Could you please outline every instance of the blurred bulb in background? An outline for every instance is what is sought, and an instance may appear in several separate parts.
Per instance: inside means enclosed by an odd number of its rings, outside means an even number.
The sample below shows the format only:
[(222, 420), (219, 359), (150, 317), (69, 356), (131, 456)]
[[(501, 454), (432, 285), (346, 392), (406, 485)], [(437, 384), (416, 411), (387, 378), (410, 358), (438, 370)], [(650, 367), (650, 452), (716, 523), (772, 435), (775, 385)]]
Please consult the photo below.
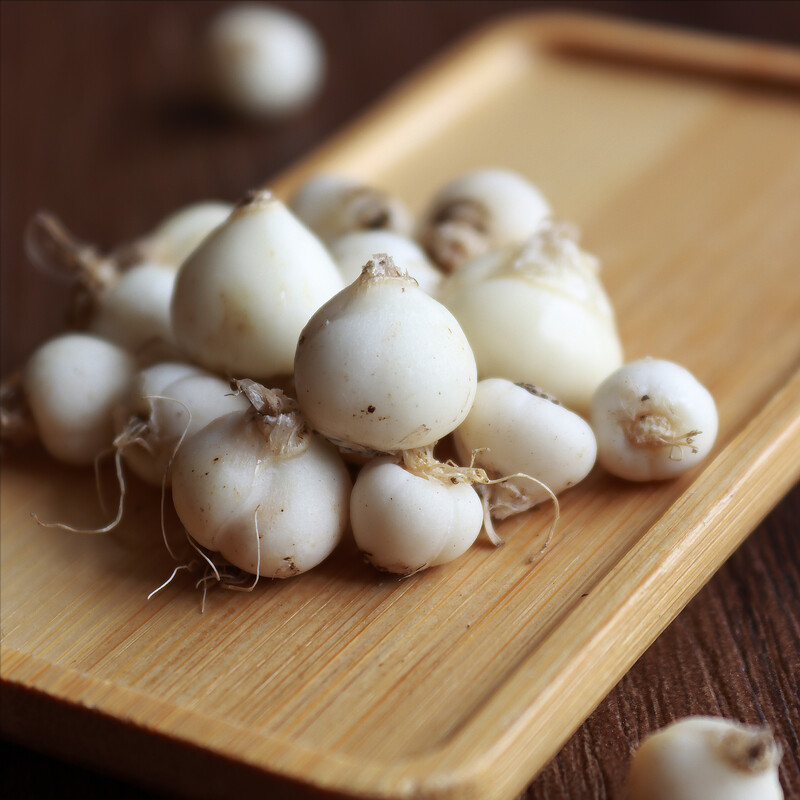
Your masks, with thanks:
[(325, 77), (325, 51), (320, 37), (308, 22), (288, 10), (270, 5), (238, 5), (224, 11), (213, 19), (207, 31), (205, 43), (205, 56), (210, 87), (217, 100), (235, 113), (257, 119), (279, 119), (290, 115), (308, 105), (320, 92)]

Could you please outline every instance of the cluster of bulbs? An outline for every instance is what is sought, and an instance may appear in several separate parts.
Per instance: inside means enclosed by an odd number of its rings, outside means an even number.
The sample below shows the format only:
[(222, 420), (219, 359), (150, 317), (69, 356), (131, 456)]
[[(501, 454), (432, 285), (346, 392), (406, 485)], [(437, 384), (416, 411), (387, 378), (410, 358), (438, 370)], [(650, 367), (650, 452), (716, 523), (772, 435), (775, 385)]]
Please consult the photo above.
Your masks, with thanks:
[[(549, 202), (527, 178), (508, 169), (486, 168), (467, 172), (440, 188), (416, 223), (402, 200), (352, 178), (320, 174), (305, 181), (287, 205), (265, 189), (253, 192), (236, 206), (208, 201), (179, 211), (138, 241), (106, 256), (73, 238), (51, 214), (38, 214), (29, 227), (26, 246), (34, 262), (78, 276), (77, 307), (88, 332), (57, 337), (33, 354), (13, 395), (31, 412), (12, 414), (6, 401), (3, 428), (9, 434), (33, 426), (48, 452), (65, 462), (86, 464), (111, 447), (141, 479), (158, 486), (171, 485), (175, 508), (192, 541), (249, 574), (280, 578), (305, 572), (329, 555), (350, 525), (360, 550), (377, 568), (405, 575), (453, 560), (467, 550), (483, 530), (499, 544), (494, 522), (550, 500), (581, 481), (598, 460), (608, 471), (631, 480), (669, 479), (699, 462), (711, 450), (717, 431), (716, 405), (707, 390), (682, 366), (655, 358), (624, 364), (613, 308), (601, 281), (598, 259), (579, 247), (573, 228), (553, 221)], [(433, 449), (444, 439), (452, 440), (458, 463), (438, 460)]]

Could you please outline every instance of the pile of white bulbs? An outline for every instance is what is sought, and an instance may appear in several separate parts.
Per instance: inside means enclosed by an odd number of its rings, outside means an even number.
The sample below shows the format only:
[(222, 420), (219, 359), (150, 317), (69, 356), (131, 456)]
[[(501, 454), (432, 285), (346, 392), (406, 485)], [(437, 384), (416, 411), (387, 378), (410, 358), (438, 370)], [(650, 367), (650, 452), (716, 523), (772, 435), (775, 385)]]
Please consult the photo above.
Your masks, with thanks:
[[(254, 576), (286, 577), (307, 571), (329, 555), (350, 526), (359, 550), (379, 569), (404, 575), (453, 560), (467, 550), (483, 530), (499, 543), (493, 522), (542, 504), (581, 481), (598, 461), (610, 472), (633, 481), (669, 478), (697, 464), (712, 448), (718, 427), (714, 400), (689, 372), (674, 363), (650, 358), (624, 365), (612, 307), (601, 281), (598, 259), (581, 249), (571, 226), (553, 221), (548, 201), (524, 176), (505, 169), (481, 169), (459, 176), (439, 191), (416, 223), (402, 200), (348, 177), (319, 174), (301, 186), (288, 206), (268, 191), (255, 191), (239, 204), (203, 203), (181, 210), (137, 242), (107, 256), (72, 238), (51, 214), (36, 215), (27, 232), (28, 251), (35, 263), (74, 275), (85, 332), (60, 335), (33, 354), (17, 382), (3, 388), (3, 433), (11, 437), (31, 426), (50, 455), (68, 463), (88, 465), (109, 449), (145, 482), (171, 487), (176, 511), (193, 544)], [(438, 460), (433, 448), (448, 438), (459, 462)]]

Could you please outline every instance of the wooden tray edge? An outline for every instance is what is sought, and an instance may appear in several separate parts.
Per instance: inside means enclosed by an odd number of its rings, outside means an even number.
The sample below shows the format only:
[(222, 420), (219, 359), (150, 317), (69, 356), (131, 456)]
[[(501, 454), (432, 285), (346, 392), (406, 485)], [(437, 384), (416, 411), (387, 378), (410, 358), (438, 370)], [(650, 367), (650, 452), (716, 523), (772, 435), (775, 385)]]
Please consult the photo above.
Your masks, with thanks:
[[(0, 734), (3, 738), (67, 758), (117, 776), (131, 778), (159, 789), (167, 785), (191, 797), (218, 797), (206, 766), (198, 771), (193, 765), (199, 752), (213, 758), (216, 764), (235, 771), (234, 786), (241, 781), (250, 790), (263, 792), (265, 781), (279, 781), (293, 796), (304, 797), (314, 792), (314, 785), (301, 785), (306, 774), (280, 768), (301, 758), (347, 774), (359, 765), (345, 758), (307, 751), (296, 744), (256, 732), (248, 728), (173, 705), (152, 696), (28, 654), (0, 645), (0, 690), (3, 700), (0, 706)], [(150, 724), (150, 719), (168, 720), (170, 729)], [(119, 762), (119, 753), (131, 750), (131, 759)], [(152, 759), (141, 757), (152, 750)], [(154, 738), (159, 742), (154, 748), (150, 740)], [(79, 723), (72, 719), (73, 714), (81, 718)], [(120, 751), (120, 743), (128, 746)]]
[[(543, 643), (526, 658), (436, 757), (439, 771), (455, 776), (467, 763), (477, 790), (474, 795), (438, 788), (421, 796), (434, 798), (490, 798), (500, 785), (507, 784), (506, 797), (523, 790), (528, 781), (546, 764), (593, 709), (777, 503), (800, 478), (800, 368), (764, 408), (719, 454), (686, 491), (639, 540)], [(647, 629), (630, 623), (643, 615), (654, 620)], [(563, 729), (569, 719), (568, 731), (561, 738), (552, 736), (553, 729)], [(522, 773), (515, 783), (513, 773)]]

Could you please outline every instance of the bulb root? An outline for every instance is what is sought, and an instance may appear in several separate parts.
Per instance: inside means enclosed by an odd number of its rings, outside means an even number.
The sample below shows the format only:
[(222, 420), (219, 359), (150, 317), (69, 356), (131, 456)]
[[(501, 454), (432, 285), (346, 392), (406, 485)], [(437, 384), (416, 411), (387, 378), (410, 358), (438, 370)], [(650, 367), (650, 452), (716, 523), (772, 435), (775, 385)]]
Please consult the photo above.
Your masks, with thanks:
[[(88, 529), (75, 527), (62, 522), (46, 522), (41, 520), (35, 512), (30, 515), (41, 527), (52, 528), (58, 528), (75, 533), (92, 535), (109, 533), (119, 525), (124, 514), (124, 502), (127, 489), (122, 464), (121, 452), (117, 449), (114, 453), (115, 470), (120, 493), (116, 517), (104, 526), (98, 528)], [(109, 453), (99, 454), (98, 459), (108, 454)]]
[(42, 210), (35, 213), (29, 221), (24, 234), (24, 242), (26, 254), (33, 265), (45, 273), (62, 281), (77, 282), (94, 297), (118, 281), (120, 271), (114, 260), (103, 257), (95, 247), (77, 239), (55, 215), (48, 211)]
[(311, 442), (311, 438), (296, 401), (279, 389), (269, 389), (250, 379), (232, 379), (231, 386), (234, 395), (243, 394), (251, 405), (253, 414), (261, 421), (265, 437), (274, 453), (284, 456), (293, 456), (300, 455), (307, 450)]
[(473, 466), (480, 449), (472, 452), (469, 466), (460, 466), (450, 460), (441, 463), (433, 454), (433, 445), (394, 453), (395, 458), (411, 473), (419, 477), (438, 481), (446, 485), (465, 484), (474, 485), (480, 496), (484, 513), (484, 528), (489, 539), (496, 547), (504, 543), (493, 525), (493, 518), (503, 519), (531, 508), (533, 504), (528, 496), (517, 485), (508, 482), (517, 477), (531, 481), (546, 492), (554, 506), (554, 517), (548, 529), (546, 540), (542, 548), (530, 558), (530, 564), (539, 559), (552, 541), (560, 515), (560, 504), (555, 494), (544, 482), (524, 473), (520, 473), (490, 478), (485, 469)]
[(682, 459), (683, 448), (687, 447), (693, 453), (697, 453), (698, 449), (693, 440), (701, 434), (701, 430), (695, 429), (682, 433), (676, 433), (674, 423), (668, 414), (651, 411), (646, 411), (627, 418), (623, 423), (623, 428), (628, 439), (634, 447), (647, 448), (653, 448), (670, 447), (669, 460), (679, 461)]

